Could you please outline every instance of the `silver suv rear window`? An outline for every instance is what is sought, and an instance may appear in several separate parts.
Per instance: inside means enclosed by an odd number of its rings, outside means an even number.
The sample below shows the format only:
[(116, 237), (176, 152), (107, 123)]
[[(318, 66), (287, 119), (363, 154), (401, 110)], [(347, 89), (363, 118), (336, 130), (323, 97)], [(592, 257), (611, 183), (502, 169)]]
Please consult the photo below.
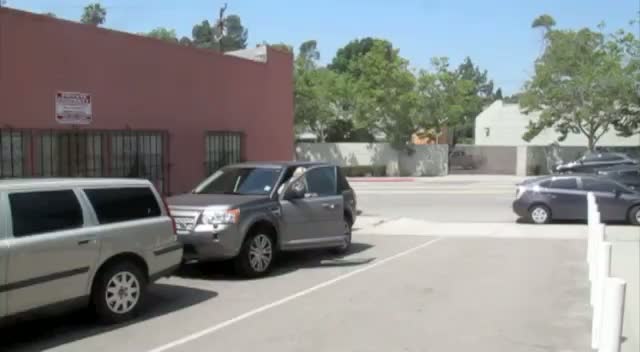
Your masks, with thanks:
[(14, 237), (22, 237), (78, 228), (83, 226), (83, 218), (82, 209), (76, 196), (72, 190), (57, 190), (53, 191), (43, 191), (14, 193), (9, 195), (9, 200), (11, 211)]

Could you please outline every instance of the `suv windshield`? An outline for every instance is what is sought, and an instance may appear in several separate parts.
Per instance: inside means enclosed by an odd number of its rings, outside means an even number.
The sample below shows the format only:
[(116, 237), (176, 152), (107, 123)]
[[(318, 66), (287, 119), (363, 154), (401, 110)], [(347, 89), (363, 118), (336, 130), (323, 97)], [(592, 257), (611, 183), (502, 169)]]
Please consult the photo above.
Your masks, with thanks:
[(228, 194), (251, 195), (266, 195), (270, 193), (274, 187), (281, 172), (281, 168), (232, 167), (234, 168), (226, 168), (216, 171), (213, 176), (197, 187), (194, 193), (199, 194)]

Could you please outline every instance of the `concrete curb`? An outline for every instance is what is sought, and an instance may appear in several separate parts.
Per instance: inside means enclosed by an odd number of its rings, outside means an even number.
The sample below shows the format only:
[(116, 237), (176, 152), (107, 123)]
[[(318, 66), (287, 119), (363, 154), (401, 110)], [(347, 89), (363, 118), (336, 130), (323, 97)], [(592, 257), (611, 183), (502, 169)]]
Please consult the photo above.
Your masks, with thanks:
[(350, 182), (413, 182), (417, 181), (413, 178), (403, 177), (355, 177), (353, 178), (348, 178), (349, 183)]

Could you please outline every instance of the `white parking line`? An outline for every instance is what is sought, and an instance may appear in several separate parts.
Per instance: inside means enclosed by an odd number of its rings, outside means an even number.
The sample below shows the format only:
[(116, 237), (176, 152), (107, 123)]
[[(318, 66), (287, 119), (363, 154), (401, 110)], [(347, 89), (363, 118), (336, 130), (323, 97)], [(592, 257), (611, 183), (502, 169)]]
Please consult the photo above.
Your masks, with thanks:
[(236, 317), (217, 324), (182, 338), (150, 350), (148, 352), (163, 352), (200, 338), (251, 317), (260, 313), (284, 304), (295, 299), (309, 294), (322, 288), (330, 286), (355, 275), (362, 273), (426, 247), (442, 239), (443, 238), (436, 238), (414, 247), (379, 261), (324, 282), (301, 291), (245, 313)]

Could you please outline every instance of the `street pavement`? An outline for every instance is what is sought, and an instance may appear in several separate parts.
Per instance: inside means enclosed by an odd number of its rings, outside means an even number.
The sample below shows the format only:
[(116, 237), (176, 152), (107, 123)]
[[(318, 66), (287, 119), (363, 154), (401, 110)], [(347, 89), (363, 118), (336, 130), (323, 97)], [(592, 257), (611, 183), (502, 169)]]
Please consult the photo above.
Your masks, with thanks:
[[(243, 280), (236, 277), (222, 264), (194, 265), (183, 268), (176, 277), (162, 280), (152, 287), (148, 307), (139, 319), (129, 324), (105, 327), (92, 322), (83, 311), (18, 322), (0, 329), (0, 351), (223, 351), (259, 351), (272, 352), (303, 351), (506, 351), (585, 351), (589, 349), (590, 323), (589, 293), (585, 262), (586, 243), (581, 235), (582, 224), (535, 226), (515, 223), (498, 204), (513, 196), (513, 180), (482, 180), (482, 185), (462, 186), (455, 177), (449, 185), (444, 180), (388, 183), (385, 198), (376, 193), (381, 185), (352, 182), (359, 195), (359, 203), (365, 215), (356, 222), (353, 249), (347, 256), (335, 257), (324, 251), (300, 252), (281, 257), (273, 274), (263, 279)], [(414, 194), (416, 207), (424, 207), (431, 190), (455, 192), (461, 187), (469, 194), (445, 193), (442, 197), (458, 197), (460, 203), (446, 202), (437, 207), (439, 215), (418, 212), (388, 215), (382, 202), (395, 201), (409, 211), (411, 206), (403, 205), (400, 192), (414, 186), (424, 193)], [(488, 218), (483, 221), (465, 216), (466, 203), (481, 202), (474, 197), (485, 196), (473, 192), (477, 186), (505, 196), (485, 210)]]
[(365, 215), (393, 218), (402, 217), (442, 222), (472, 222), (476, 223), (489, 222), (514, 222), (517, 218), (511, 210), (511, 204), (515, 196), (516, 185), (522, 178), (510, 176), (497, 176), (493, 177), (479, 176), (450, 176), (446, 178), (419, 178), (412, 182), (365, 182), (361, 180), (352, 180), (351, 185), (356, 190), (361, 209)]

